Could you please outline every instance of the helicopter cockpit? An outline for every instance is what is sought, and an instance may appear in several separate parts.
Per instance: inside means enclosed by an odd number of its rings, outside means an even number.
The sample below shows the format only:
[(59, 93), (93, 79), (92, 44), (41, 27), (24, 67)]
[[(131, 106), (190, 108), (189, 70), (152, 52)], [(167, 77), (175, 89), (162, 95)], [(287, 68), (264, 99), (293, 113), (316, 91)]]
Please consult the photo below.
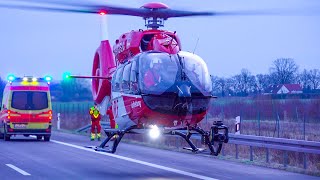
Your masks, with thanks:
[(210, 96), (210, 92), (212, 91), (212, 85), (209, 72), (204, 61), (198, 56), (194, 54), (186, 52), (180, 51), (179, 53), (174, 55), (165, 53), (153, 52), (141, 53), (139, 60), (139, 70), (140, 88), (142, 93), (145, 93), (159, 95), (163, 93), (172, 91), (177, 92), (181, 83), (184, 84), (188, 84), (192, 88), (190, 92), (197, 92), (201, 93), (205, 96)]
[(151, 109), (156, 111), (176, 114), (177, 112), (181, 114), (189, 113), (196, 114), (204, 112), (208, 107), (211, 97), (212, 85), (209, 73), (205, 63), (200, 57), (188, 52), (180, 52), (174, 55), (170, 54), (151, 51), (151, 52), (140, 53), (139, 62), (139, 76), (138, 74), (140, 92), (146, 105)]
[(147, 51), (137, 55), (130, 61), (120, 66), (114, 74), (112, 85), (112, 91), (118, 91), (131, 94), (141, 94), (145, 103), (153, 110), (163, 111), (167, 112), (172, 111), (172, 113), (177, 112), (173, 109), (179, 104), (192, 103), (192, 113), (200, 113), (208, 108), (208, 104), (211, 98), (212, 85), (209, 73), (205, 62), (198, 56), (188, 52), (183, 52), (181, 51), (177, 54), (171, 54), (155, 51)]

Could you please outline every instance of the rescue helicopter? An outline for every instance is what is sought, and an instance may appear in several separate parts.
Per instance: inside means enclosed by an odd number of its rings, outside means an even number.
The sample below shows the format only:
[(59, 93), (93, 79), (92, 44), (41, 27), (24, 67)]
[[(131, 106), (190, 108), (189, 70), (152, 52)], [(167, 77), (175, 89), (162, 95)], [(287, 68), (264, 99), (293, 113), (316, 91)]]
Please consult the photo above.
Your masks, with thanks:
[[(164, 26), (164, 22), (170, 18), (196, 16), (253, 15), (258, 12), (198, 12), (172, 9), (165, 4), (158, 2), (147, 3), (138, 8), (121, 7), (112, 5), (90, 4), (83, 4), (79, 2), (53, 1), (42, 1), (32, 0), (26, 2), (37, 3), (43, 3), (47, 5), (21, 4), (1, 5), (0, 7), (28, 10), (97, 14), (101, 15), (102, 40), (93, 57), (92, 76), (84, 76), (69, 75), (70, 78), (91, 78), (93, 99), (99, 106), (100, 111), (104, 116), (109, 109), (116, 123), (110, 128), (103, 129), (108, 137), (98, 146), (93, 148), (97, 151), (115, 153), (120, 142), (124, 135), (130, 133), (149, 133), (154, 137), (162, 134), (180, 136), (189, 144), (190, 148), (184, 148), (193, 152), (201, 152), (205, 149), (198, 148), (191, 140), (191, 136), (196, 134), (201, 136), (202, 143), (207, 146), (211, 154), (216, 156), (220, 153), (223, 144), (229, 142), (228, 129), (221, 120), (214, 122), (209, 130), (205, 130), (198, 126), (207, 114), (211, 102), (215, 97), (211, 95), (212, 89), (212, 83), (206, 63), (202, 58), (195, 54), (182, 50), (180, 40), (176, 32), (160, 29)], [(112, 49), (108, 37), (106, 17), (110, 15), (121, 15), (142, 17), (145, 22), (146, 29), (133, 30), (123, 34), (116, 40)], [(109, 148), (108, 142), (113, 140), (113, 145)]]

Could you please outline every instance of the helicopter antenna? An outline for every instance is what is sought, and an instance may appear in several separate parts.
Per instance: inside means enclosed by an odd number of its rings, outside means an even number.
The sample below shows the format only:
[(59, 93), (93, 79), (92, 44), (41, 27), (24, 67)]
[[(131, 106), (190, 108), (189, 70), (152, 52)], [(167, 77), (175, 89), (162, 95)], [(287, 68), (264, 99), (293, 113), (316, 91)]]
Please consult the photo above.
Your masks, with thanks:
[(193, 55), (197, 47), (199, 41), (199, 37), (198, 37), (195, 47), (193, 51)]

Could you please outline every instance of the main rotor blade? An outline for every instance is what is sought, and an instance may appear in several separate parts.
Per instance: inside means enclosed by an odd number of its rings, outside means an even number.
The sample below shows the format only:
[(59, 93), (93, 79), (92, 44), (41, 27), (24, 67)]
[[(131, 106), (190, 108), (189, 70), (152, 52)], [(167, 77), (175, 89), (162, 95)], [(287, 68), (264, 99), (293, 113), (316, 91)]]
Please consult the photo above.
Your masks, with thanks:
[[(258, 10), (237, 11), (215, 12), (199, 12), (179, 10), (167, 9), (163, 8), (159, 9), (139, 8), (132, 8), (101, 4), (86, 4), (79, 2), (75, 2), (56, 0), (45, 0), (47, 1), (39, 0), (12, 0), (9, 2), (17, 2), (14, 4), (0, 4), (0, 8), (9, 8), (26, 10), (47, 11), (60, 12), (83, 13), (98, 13), (103, 12), (108, 14), (123, 15), (136, 16), (145, 18), (152, 17), (164, 18), (165, 19), (175, 17), (198, 16), (246, 16), (269, 15), (308, 15), (319, 14), (319, 11), (303, 11), (280, 9)], [(21, 2), (25, 4), (15, 4)]]

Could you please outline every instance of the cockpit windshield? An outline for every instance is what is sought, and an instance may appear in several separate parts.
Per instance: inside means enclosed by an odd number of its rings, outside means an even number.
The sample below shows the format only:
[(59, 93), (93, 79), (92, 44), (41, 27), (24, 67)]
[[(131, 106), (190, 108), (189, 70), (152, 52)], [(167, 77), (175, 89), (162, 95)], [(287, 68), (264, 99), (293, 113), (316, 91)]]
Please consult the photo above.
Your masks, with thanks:
[(209, 95), (212, 90), (212, 84), (208, 70), (206, 65), (203, 59), (200, 57), (194, 54), (187, 52), (181, 51), (177, 54), (182, 58), (182, 61), (184, 66), (184, 70), (185, 74), (196, 87), (205, 95)]
[(172, 55), (165, 53), (154, 52), (150, 52), (141, 55), (139, 61), (139, 77), (141, 80), (140, 82), (139, 80), (141, 92), (147, 94), (151, 93), (156, 95), (160, 95), (171, 87), (175, 84), (179, 68), (178, 65), (179, 61), (176, 55)]

